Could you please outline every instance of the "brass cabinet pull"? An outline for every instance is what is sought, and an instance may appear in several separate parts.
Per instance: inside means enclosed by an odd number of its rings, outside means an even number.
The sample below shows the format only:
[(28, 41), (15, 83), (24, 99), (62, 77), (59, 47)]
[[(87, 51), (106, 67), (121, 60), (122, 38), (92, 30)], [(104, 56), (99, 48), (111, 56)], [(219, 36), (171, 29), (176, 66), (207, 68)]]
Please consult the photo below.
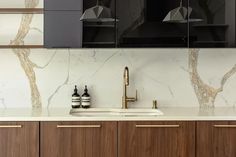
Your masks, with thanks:
[(214, 125), (215, 128), (236, 128), (236, 125)]
[(57, 128), (101, 128), (101, 125), (57, 125)]
[(136, 125), (136, 128), (178, 128), (181, 126), (179, 125)]
[(22, 125), (0, 125), (0, 128), (22, 128)]

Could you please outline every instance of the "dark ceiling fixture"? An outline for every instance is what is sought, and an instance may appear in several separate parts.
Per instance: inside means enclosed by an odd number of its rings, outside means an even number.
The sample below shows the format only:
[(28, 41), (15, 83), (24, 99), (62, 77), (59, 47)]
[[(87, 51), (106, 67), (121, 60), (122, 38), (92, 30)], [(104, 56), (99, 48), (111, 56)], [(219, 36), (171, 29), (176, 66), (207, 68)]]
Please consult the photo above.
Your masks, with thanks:
[(93, 7), (86, 9), (80, 19), (81, 21), (94, 22), (112, 22), (116, 20), (113, 18), (112, 17), (111, 9), (99, 4), (99, 0), (97, 0), (97, 4)]
[(163, 22), (175, 23), (179, 23), (196, 22), (200, 22), (204, 20), (201, 18), (197, 18), (200, 16), (195, 12), (192, 11), (194, 10), (190, 7), (187, 8), (183, 6), (183, 0), (180, 1), (180, 6), (168, 12), (168, 13), (164, 19)]

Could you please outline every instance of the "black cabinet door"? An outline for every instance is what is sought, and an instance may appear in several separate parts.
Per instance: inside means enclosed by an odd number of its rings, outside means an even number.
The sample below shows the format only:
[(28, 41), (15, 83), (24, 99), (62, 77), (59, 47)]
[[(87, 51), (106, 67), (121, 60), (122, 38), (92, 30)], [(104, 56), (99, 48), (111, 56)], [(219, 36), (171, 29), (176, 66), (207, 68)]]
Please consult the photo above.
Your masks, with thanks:
[[(183, 0), (182, 7), (179, 0), (174, 1), (172, 0), (124, 0), (117, 0), (116, 14), (119, 21), (117, 23), (118, 28), (117, 37), (118, 47), (188, 47), (188, 33), (187, 12), (187, 8), (188, 4), (187, 0)], [(181, 12), (184, 12), (184, 17), (180, 17)]]
[(218, 47), (235, 47), (236, 40), (235, 37), (235, 9), (236, 3), (235, 5), (235, 0), (190, 0), (189, 3), (190, 6), (193, 10), (193, 14), (195, 14), (196, 15), (198, 19), (203, 19), (199, 21), (191, 21), (189, 22), (190, 42), (190, 47), (194, 47), (198, 48), (203, 47), (207, 47), (211, 48)]
[[(152, 47), (161, 48), (182, 47), (199, 48), (206, 47), (210, 48), (221, 47), (236, 47), (236, 4), (235, 0), (147, 0), (63, 0), (45, 0), (45, 47), (70, 47), (74, 48), (83, 47), (87, 48), (92, 47), (97, 48), (124, 47)], [(103, 11), (109, 11), (110, 16), (104, 18), (100, 16), (96, 19), (79, 21), (82, 15), (87, 9), (95, 7), (91, 15), (93, 16)], [(100, 15), (105, 15), (108, 13), (102, 14)]]
[(57, 10), (72, 10), (70, 11), (74, 10), (81, 11), (83, 8), (83, 0), (44, 0), (44, 9), (49, 11), (54, 10), (54, 11)]
[(95, 48), (112, 48), (116, 47), (116, 22), (116, 11), (115, 13), (116, 7), (116, 0), (99, 0), (97, 5), (97, 0), (84, 0), (83, 5), (83, 11), (86, 12), (89, 8), (90, 12), (92, 9), (90, 8), (94, 8), (93, 11), (95, 14), (99, 14), (97, 18), (91, 17), (89, 17), (93, 19), (83, 19), (83, 47), (88, 48), (94, 47)]
[(82, 23), (80, 20), (81, 14), (82, 16), (82, 11), (45, 11), (44, 16), (44, 46), (47, 48), (81, 48), (82, 46), (82, 32), (83, 26), (82, 28)]

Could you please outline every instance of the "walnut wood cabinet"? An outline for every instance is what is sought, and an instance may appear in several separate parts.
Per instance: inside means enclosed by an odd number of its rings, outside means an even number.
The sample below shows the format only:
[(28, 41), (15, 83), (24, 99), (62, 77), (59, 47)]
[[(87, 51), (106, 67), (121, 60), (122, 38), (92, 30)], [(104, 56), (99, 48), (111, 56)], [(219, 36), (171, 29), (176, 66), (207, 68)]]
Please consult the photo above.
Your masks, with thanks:
[(41, 157), (117, 157), (117, 122), (42, 122), (41, 125)]
[(0, 157), (39, 157), (39, 123), (37, 122), (0, 122)]
[(197, 145), (196, 150), (197, 148), (197, 153), (196, 157), (235, 157), (236, 155), (236, 122), (197, 122), (197, 141), (196, 143)]
[(195, 122), (119, 122), (118, 129), (119, 129), (118, 133), (119, 133), (118, 137), (119, 141), (118, 142), (119, 146), (118, 147), (118, 151), (119, 157), (195, 157)]
[(236, 157), (236, 121), (199, 121), (195, 122), (187, 121), (161, 121), (157, 122), (153, 121), (126, 121), (122, 122), (0, 122), (0, 157)]

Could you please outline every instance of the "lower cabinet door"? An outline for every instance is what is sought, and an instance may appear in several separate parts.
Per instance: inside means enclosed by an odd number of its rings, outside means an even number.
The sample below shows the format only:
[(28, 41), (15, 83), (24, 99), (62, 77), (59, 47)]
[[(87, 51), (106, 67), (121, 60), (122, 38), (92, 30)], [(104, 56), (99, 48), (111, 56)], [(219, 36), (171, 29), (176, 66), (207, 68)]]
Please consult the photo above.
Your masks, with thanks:
[(40, 143), (41, 147), (41, 154), (40, 152), (41, 157), (117, 157), (117, 122), (41, 122), (41, 138)]
[(118, 151), (119, 157), (195, 157), (195, 122), (119, 122), (118, 125), (119, 130), (118, 131), (119, 135), (118, 136), (119, 142)]
[(39, 123), (37, 122), (0, 122), (0, 157), (39, 157)]
[(197, 157), (236, 157), (236, 122), (197, 122), (197, 148)]

